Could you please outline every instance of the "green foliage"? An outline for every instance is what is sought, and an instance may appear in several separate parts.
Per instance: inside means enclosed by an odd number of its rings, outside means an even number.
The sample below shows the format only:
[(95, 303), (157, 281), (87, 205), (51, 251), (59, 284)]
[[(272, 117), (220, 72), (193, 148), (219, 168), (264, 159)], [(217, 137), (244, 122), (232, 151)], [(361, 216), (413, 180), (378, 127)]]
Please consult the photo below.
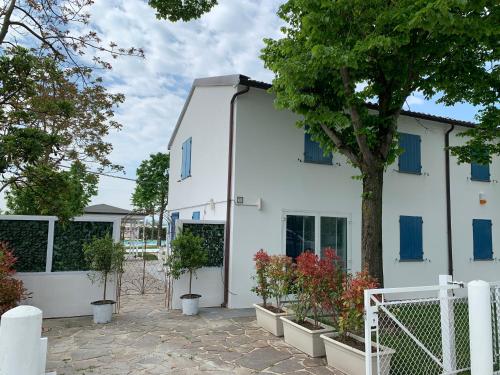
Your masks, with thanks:
[(90, 242), (94, 239), (100, 239), (108, 237), (112, 235), (113, 228), (113, 224), (109, 222), (89, 222), (71, 221), (66, 223), (56, 222), (55, 227), (53, 254), (52, 271), (56, 272), (61, 271), (86, 271), (90, 269), (88, 262), (84, 254), (84, 245)]
[[(440, 102), (450, 105), (463, 101), (486, 107), (480, 118), (481, 124), (477, 131), (470, 131), (479, 136), (468, 146), (473, 146), (498, 136), (498, 108), (498, 88), (500, 84), (499, 66), (500, 6), (497, 0), (466, 1), (458, 0), (404, 0), (395, 2), (355, 0), (288, 0), (281, 6), (278, 14), (286, 24), (282, 29), (283, 37), (277, 40), (267, 39), (262, 55), (266, 67), (275, 73), (272, 90), (276, 95), (276, 106), (290, 110), (301, 116), (297, 126), (305, 127), (315, 141), (319, 142), (325, 152), (340, 152), (355, 166), (359, 168), (363, 176), (364, 193), (376, 191), (374, 195), (364, 194), (363, 203), (367, 210), (363, 215), (364, 220), (374, 223), (381, 220), (382, 190), (382, 171), (395, 160), (399, 151), (396, 139), (398, 118), (408, 96), (420, 90), (427, 99), (440, 94)], [(382, 231), (363, 232), (362, 258), (374, 261), (367, 265), (372, 275), (382, 278)], [(369, 110), (365, 104), (369, 101), (377, 102), (377, 110)]]
[(225, 228), (224, 224), (193, 224), (183, 223), (183, 229), (189, 231), (196, 236), (203, 238), (203, 248), (207, 251), (208, 255), (207, 262), (203, 265), (206, 267), (222, 267), (224, 254), (224, 238)]
[(66, 221), (73, 217), (82, 215), (86, 206), (90, 203), (91, 197), (97, 194), (97, 187), (98, 179), (96, 175), (87, 172), (85, 166), (79, 162), (74, 162), (69, 170), (58, 171), (44, 165), (29, 167), (24, 171), (24, 180), (13, 185), (6, 195), (7, 206), (10, 214), (29, 215), (49, 215), (58, 216), (59, 220)]
[(156, 16), (161, 19), (167, 19), (173, 22), (181, 20), (184, 21), (188, 21), (192, 19), (196, 19), (208, 11), (217, 4), (217, 0), (149, 0), (149, 5), (156, 10)]
[(106, 287), (109, 274), (115, 272), (122, 272), (125, 253), (124, 246), (120, 243), (114, 241), (110, 235), (107, 235), (103, 238), (96, 238), (83, 246), (83, 251), (90, 268), (94, 273), (89, 274), (89, 278), (94, 282), (98, 281), (104, 283), (104, 295), (103, 300), (106, 300)]
[(189, 230), (184, 230), (176, 235), (176, 237), (171, 244), (171, 253), (167, 259), (166, 265), (168, 266), (170, 273), (174, 279), (179, 279), (183, 273), (189, 273), (189, 294), (191, 294), (192, 275), (196, 275), (196, 271), (204, 266), (208, 259), (208, 253), (203, 247), (203, 238), (193, 235)]
[(16, 271), (21, 272), (45, 272), (46, 266), (47, 241), (48, 233), (48, 221), (8, 220), (0, 220), (0, 241), (7, 243), (13, 254), (17, 259), (15, 266)]

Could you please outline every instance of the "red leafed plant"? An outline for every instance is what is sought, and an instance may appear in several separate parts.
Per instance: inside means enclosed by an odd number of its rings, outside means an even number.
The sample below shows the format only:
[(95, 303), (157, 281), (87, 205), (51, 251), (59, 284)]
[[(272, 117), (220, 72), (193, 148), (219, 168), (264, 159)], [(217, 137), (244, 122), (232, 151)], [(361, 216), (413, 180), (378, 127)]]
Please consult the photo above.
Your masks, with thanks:
[(345, 337), (349, 333), (360, 333), (364, 328), (364, 291), (367, 289), (374, 289), (379, 287), (378, 281), (374, 278), (370, 276), (367, 270), (365, 270), (354, 275), (346, 275), (343, 284), (343, 292), (341, 297), (342, 303), (342, 308), (340, 316), (338, 320), (339, 333)]
[(0, 242), (0, 315), (12, 308), (16, 307), (21, 300), (28, 297), (27, 291), (23, 286), (23, 282), (12, 277), (16, 273), (13, 267), (17, 259), (15, 258), (5, 242)]
[(255, 264), (256, 274), (254, 278), (257, 285), (252, 288), (252, 291), (262, 298), (263, 302), (263, 307), (267, 307), (267, 301), (270, 295), (270, 292), (268, 280), (268, 272), (270, 260), (270, 257), (265, 250), (261, 249), (254, 256), (254, 260)]
[(272, 255), (269, 261), (267, 271), (269, 291), (270, 297), (274, 298), (277, 311), (283, 311), (282, 309), (285, 298), (290, 293), (290, 289), (293, 279), (293, 263), (292, 258), (282, 255)]
[(297, 302), (293, 307), (295, 314), (296, 321), (299, 323), (304, 323), (307, 315), (311, 314), (313, 318), (315, 328), (320, 328), (319, 322), (320, 314), (329, 311), (328, 315), (335, 315), (340, 306), (340, 301), (342, 286), (342, 270), (339, 266), (339, 258), (333, 249), (325, 247), (322, 258), (310, 252), (305, 252), (298, 256), (295, 273), (296, 278), (295, 282)]

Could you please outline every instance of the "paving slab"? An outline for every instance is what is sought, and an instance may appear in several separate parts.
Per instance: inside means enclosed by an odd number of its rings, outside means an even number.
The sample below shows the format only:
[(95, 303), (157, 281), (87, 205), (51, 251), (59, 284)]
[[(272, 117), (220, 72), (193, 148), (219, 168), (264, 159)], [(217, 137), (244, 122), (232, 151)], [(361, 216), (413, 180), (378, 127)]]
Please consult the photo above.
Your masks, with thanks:
[(109, 375), (150, 375), (158, 374), (199, 375), (234, 374), (239, 375), (264, 374), (342, 375), (328, 367), (324, 358), (312, 359), (257, 326), (254, 309), (233, 309), (211, 308), (201, 309), (200, 314), (194, 317), (183, 316), (179, 311), (167, 311), (164, 306), (164, 297), (160, 295), (136, 295), (122, 297), (120, 313), (115, 315), (111, 324), (95, 325), (90, 317), (85, 317), (44, 320), (45, 336), (49, 338), (47, 371), (57, 371), (58, 375), (90, 374)]

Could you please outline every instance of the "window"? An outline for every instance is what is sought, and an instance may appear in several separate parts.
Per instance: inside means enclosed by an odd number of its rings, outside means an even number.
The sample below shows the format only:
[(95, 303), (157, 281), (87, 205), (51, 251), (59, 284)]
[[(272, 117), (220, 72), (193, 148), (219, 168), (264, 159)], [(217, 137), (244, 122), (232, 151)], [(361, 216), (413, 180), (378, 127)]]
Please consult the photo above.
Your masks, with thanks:
[(404, 173), (421, 174), (421, 137), (417, 135), (410, 134), (404, 133), (399, 133), (399, 147), (403, 149), (403, 153), (399, 157), (399, 171)]
[(336, 250), (337, 255), (341, 257), (343, 267), (347, 268), (347, 218), (316, 215), (286, 215), (286, 255), (295, 258), (305, 251), (310, 251), (321, 255), (324, 248), (330, 247)]
[(304, 132), (304, 161), (308, 163), (314, 163), (321, 164), (332, 165), (332, 152), (325, 156), (323, 151), (318, 142), (313, 141), (310, 134)]
[(422, 230), (423, 222), (422, 217), (412, 216), (400, 216), (400, 261), (419, 261), (423, 260), (423, 235)]
[(286, 255), (295, 259), (298, 256), (305, 251), (315, 251), (315, 216), (304, 216), (288, 215), (286, 221)]
[(182, 158), (181, 175), (181, 179), (184, 179), (191, 176), (191, 158), (192, 142), (192, 138), (190, 138), (184, 142), (182, 146)]
[(196, 211), (192, 213), (192, 220), (200, 220), (200, 211)]
[(490, 180), (490, 168), (489, 164), (484, 164), (472, 163), (471, 166), (471, 180), (476, 181), (480, 181), (489, 182)]
[(493, 260), (492, 232), (492, 220), (477, 219), (473, 219), (473, 246), (474, 260)]
[(172, 239), (176, 238), (175, 237), (176, 222), (179, 218), (179, 212), (174, 212), (171, 214), (170, 233), (170, 238)]

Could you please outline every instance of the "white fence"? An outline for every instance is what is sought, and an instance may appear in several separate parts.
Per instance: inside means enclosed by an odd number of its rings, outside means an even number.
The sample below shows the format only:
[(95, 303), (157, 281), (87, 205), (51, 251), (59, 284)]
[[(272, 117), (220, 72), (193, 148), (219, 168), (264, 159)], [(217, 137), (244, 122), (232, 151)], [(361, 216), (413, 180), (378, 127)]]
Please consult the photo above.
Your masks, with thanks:
[[(15, 221), (36, 221), (48, 223), (45, 270), (41, 272), (20, 272), (16, 274), (17, 278), (23, 281), (25, 287), (31, 294), (30, 299), (25, 302), (42, 310), (45, 318), (79, 316), (92, 314), (91, 302), (102, 298), (102, 286), (93, 284), (88, 278), (88, 271), (75, 271), (53, 272), (54, 241), (56, 217), (50, 216), (10, 215), (0, 215), (0, 220)], [(104, 222), (113, 224), (113, 237), (117, 242), (120, 238), (120, 218), (109, 216), (98, 217), (94, 216), (82, 216), (73, 219), (77, 222)], [(116, 296), (116, 284), (112, 279), (108, 284), (109, 296)]]
[[(421, 287), (378, 289), (365, 291), (365, 331), (366, 375), (418, 375), (455, 374), (489, 375), (493, 373), (484, 369), (490, 367), (484, 357), (493, 359), (494, 374), (500, 374), (500, 283), (491, 283), (491, 298), (486, 297), (485, 305), (477, 301), (476, 294), (472, 294), (469, 302), (467, 287), (461, 283), (456, 283), (448, 276), (440, 276), (440, 285)], [(491, 327), (492, 341), (486, 338), (477, 332), (487, 332)], [(490, 285), (486, 284), (486, 294)], [(478, 363), (482, 366), (478, 373)], [(483, 318), (477, 318), (481, 313)], [(469, 333), (476, 332), (475, 336)]]

